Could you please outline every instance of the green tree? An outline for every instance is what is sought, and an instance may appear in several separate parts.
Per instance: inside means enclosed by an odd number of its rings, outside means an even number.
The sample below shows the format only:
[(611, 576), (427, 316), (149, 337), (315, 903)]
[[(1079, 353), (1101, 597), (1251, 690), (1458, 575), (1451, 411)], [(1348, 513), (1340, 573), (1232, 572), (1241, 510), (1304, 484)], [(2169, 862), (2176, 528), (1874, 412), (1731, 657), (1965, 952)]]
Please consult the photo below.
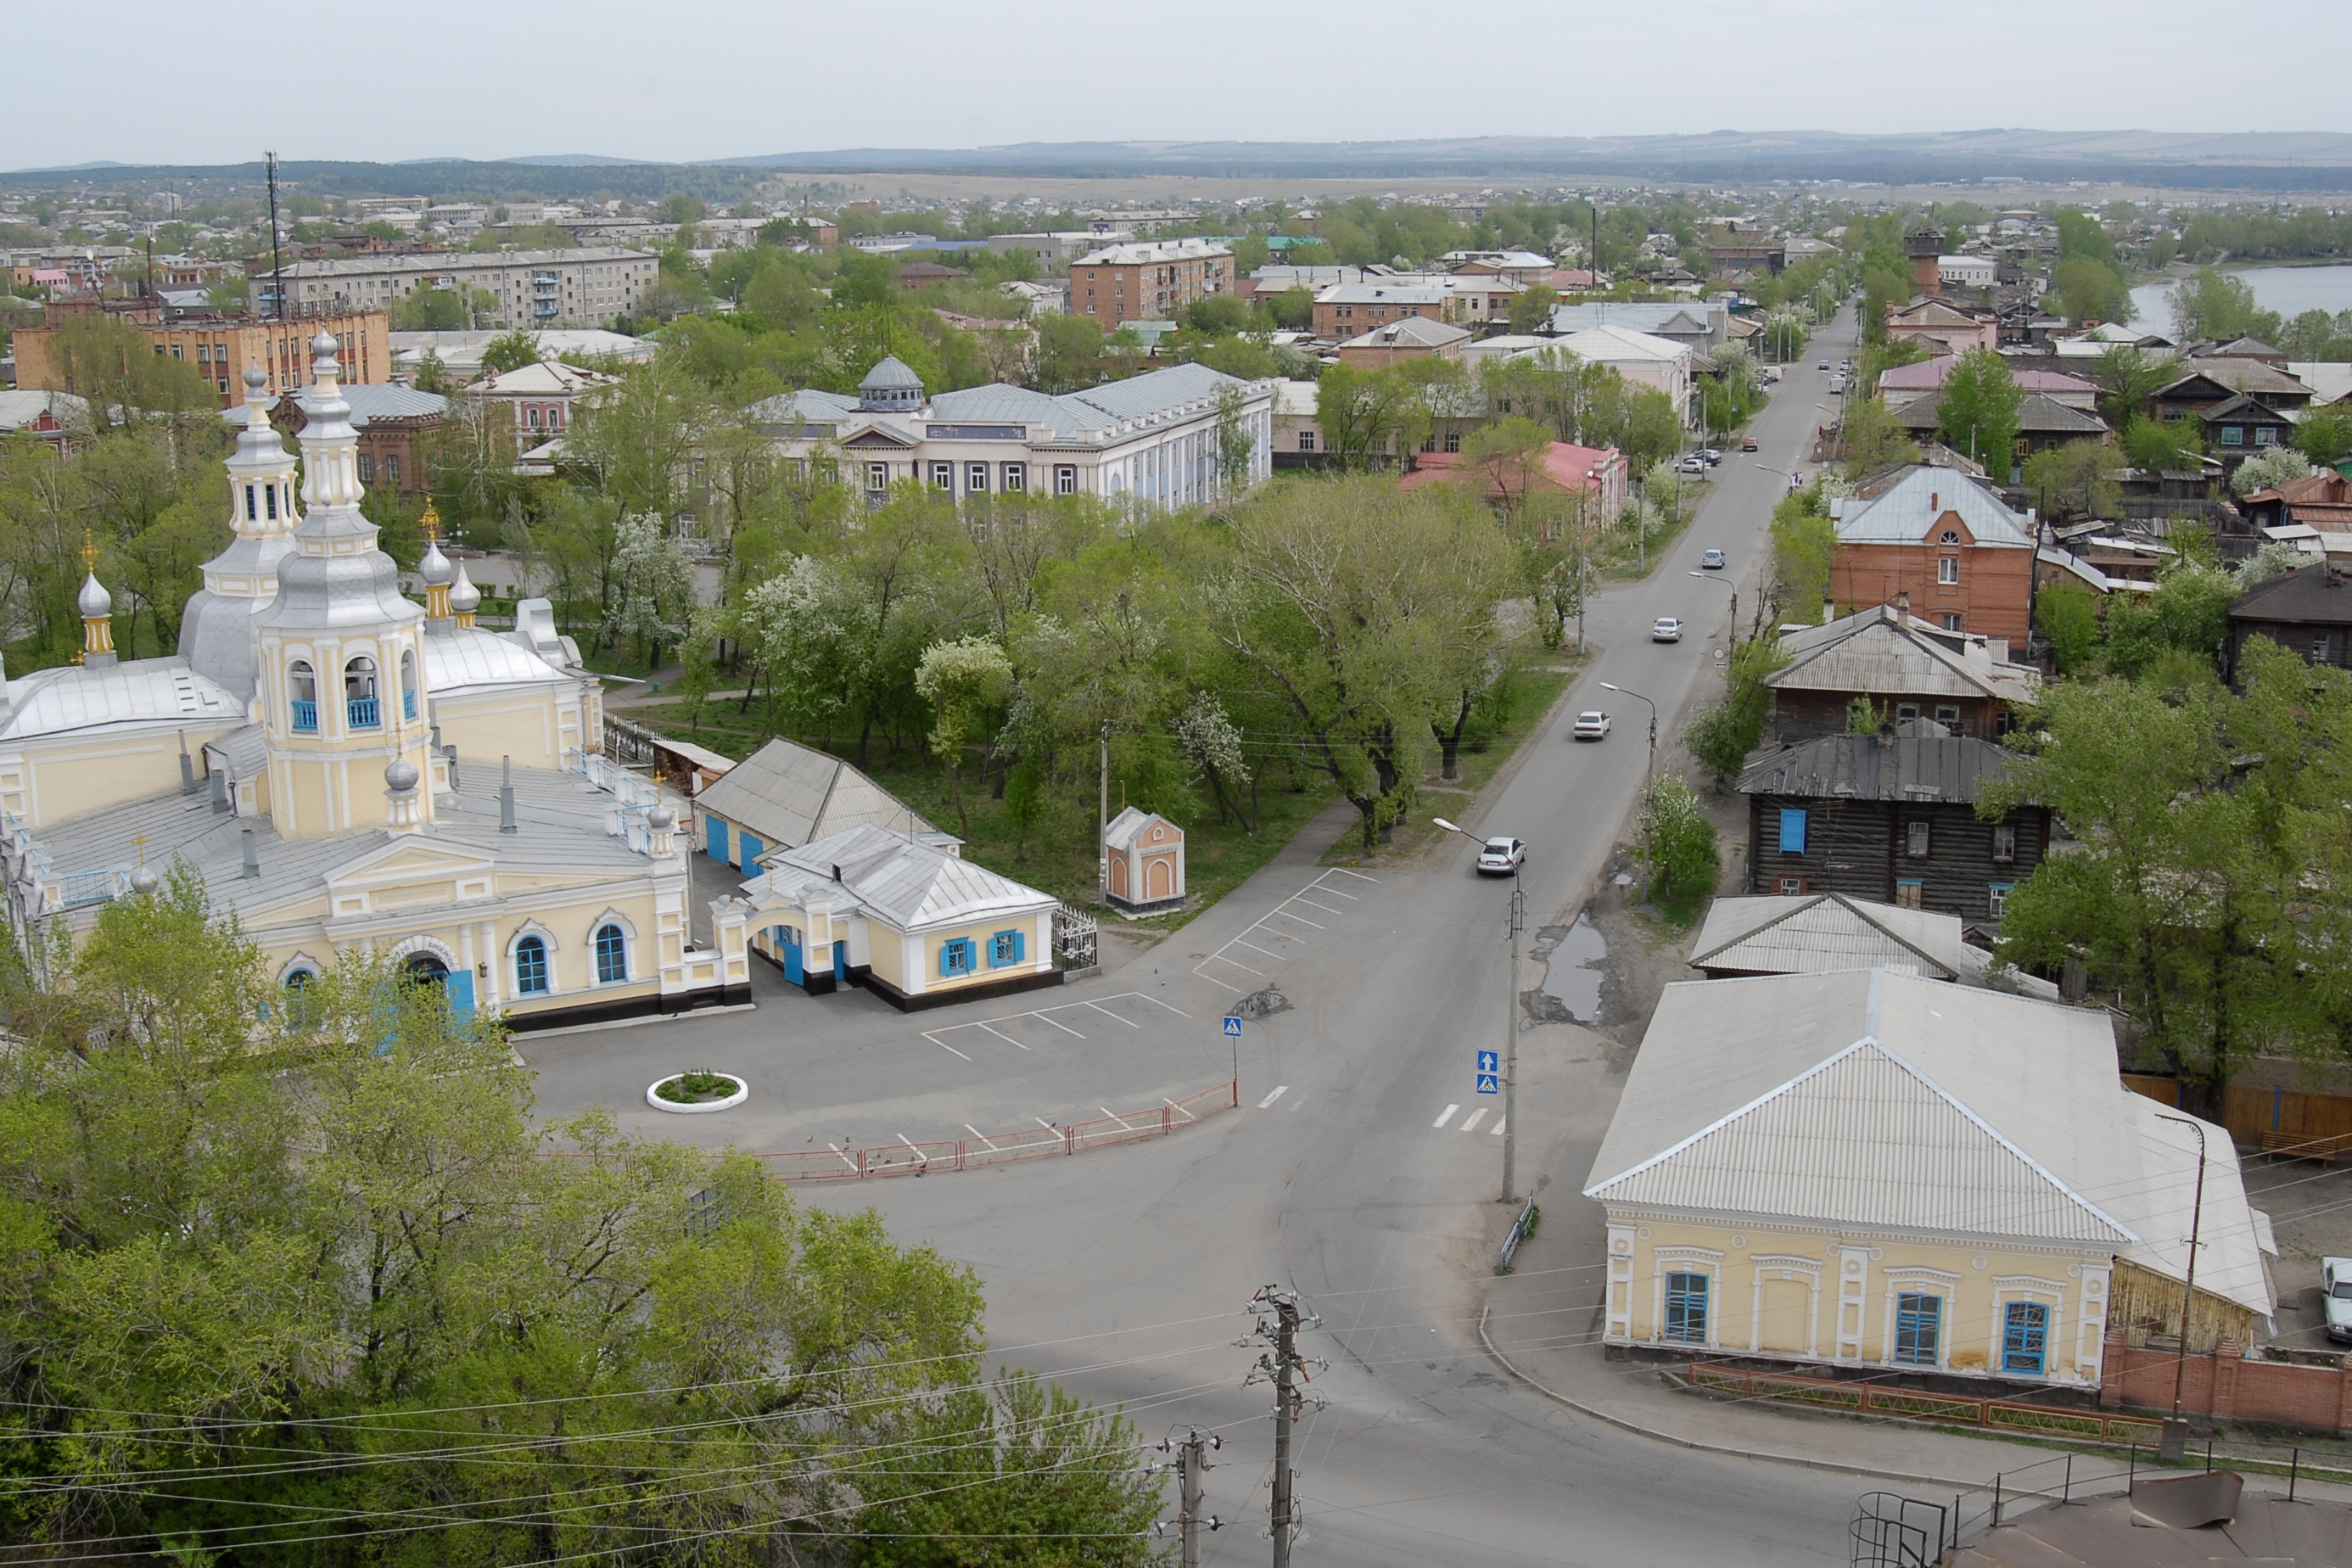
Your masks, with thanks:
[(2145, 416), (2153, 395), (2179, 374), (2176, 363), (2168, 358), (2151, 355), (2133, 345), (2116, 345), (2101, 353), (2094, 369), (2094, 378), (2101, 390), (2099, 401), (2112, 427), (2121, 429), (2132, 418)]
[(516, 329), (494, 338), (483, 345), (481, 355), (482, 372), (486, 376), (539, 363), (542, 357), (537, 334), (521, 329)]
[(2294, 436), (2294, 447), (2315, 464), (2332, 466), (2352, 455), (2352, 399), (2340, 401), (2307, 411)]
[(2161, 420), (2141, 416), (2131, 418), (2122, 430), (2121, 446), (2132, 467), (2149, 470), (2174, 469), (2195, 467), (2202, 453), (2201, 435), (2194, 420)]
[(1511, 298), (1507, 309), (1509, 329), (1514, 333), (1535, 332), (1549, 321), (1552, 310), (1560, 300), (1558, 292), (1548, 285), (1539, 283), (1528, 286)]
[(2089, 587), (2063, 578), (2042, 587), (2035, 596), (2034, 618), (2050, 647), (2060, 675), (2076, 674), (2086, 668), (2096, 656), (2101, 632), (2097, 596)]
[(930, 750), (947, 772), (962, 836), (970, 837), (969, 816), (961, 794), (961, 771), (968, 745), (1001, 710), (1013, 691), (1013, 667), (1002, 647), (987, 637), (969, 637), (936, 643), (925, 650), (915, 674), (916, 689), (934, 712), (929, 739)]
[(1819, 479), (1802, 491), (1790, 491), (1775, 504), (1769, 536), (1771, 550), (1767, 584), (1772, 620), (1811, 619), (1817, 608), (1833, 601), (1832, 570), (1837, 548), (1835, 527), (1828, 513), (1828, 498)]
[(2017, 446), (2019, 413), (2023, 395), (2006, 362), (1995, 352), (1979, 346), (1963, 354), (1946, 374), (1938, 404), (1939, 433), (1945, 444), (1981, 465), (1996, 483), (2007, 482)]
[(2045, 517), (2114, 516), (2120, 495), (2117, 475), (2125, 461), (2118, 448), (2102, 440), (2084, 439), (2034, 452), (2022, 465), (2022, 482), (2027, 490), (2038, 498), (2037, 505)]
[(1846, 474), (1854, 480), (1895, 465), (1919, 461), (1920, 454), (1906, 427), (1898, 421), (1881, 398), (1874, 396), (1849, 402), (1843, 434)]
[(1668, 776), (1656, 779), (1646, 792), (1640, 813), (1643, 834), (1643, 858), (1649, 869), (1650, 900), (1669, 909), (1692, 908), (1713, 893), (1721, 872), (1717, 832), (1703, 812), (1696, 792), (1679, 779)]
[(1095, 384), (1103, 378), (1104, 336), (1098, 322), (1091, 317), (1057, 311), (1039, 318), (1035, 324), (1038, 336), (1034, 375), (1040, 390), (1064, 394)]
[(2175, 285), (2168, 296), (2179, 341), (2185, 344), (2200, 340), (2230, 341), (2251, 336), (2274, 345), (2284, 331), (2279, 314), (2259, 309), (2251, 287), (2239, 278), (2209, 267)]
[(1702, 709), (1685, 729), (1684, 740), (1692, 755), (1714, 779), (1719, 791), (1738, 776), (1748, 756), (1761, 745), (1772, 696), (1765, 679), (1788, 660), (1775, 638), (1759, 638), (1737, 645), (1732, 655), (1724, 700)]
[(1294, 287), (1268, 300), (1267, 307), (1277, 327), (1287, 331), (1303, 331), (1311, 330), (1313, 323), (1314, 292), (1303, 287)]
[(2230, 487), (2233, 494), (2243, 497), (2306, 475), (2312, 470), (2311, 461), (2294, 447), (2274, 447), (2263, 449), (2244, 460), (2231, 475)]

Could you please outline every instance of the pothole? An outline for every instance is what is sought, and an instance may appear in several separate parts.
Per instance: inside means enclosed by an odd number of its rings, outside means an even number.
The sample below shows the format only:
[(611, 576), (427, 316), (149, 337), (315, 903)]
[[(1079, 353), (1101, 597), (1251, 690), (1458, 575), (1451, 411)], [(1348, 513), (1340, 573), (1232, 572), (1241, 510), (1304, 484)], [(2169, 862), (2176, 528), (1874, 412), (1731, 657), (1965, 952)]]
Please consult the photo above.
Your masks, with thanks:
[(1277, 988), (1268, 987), (1238, 999), (1229, 1009), (1230, 1016), (1249, 1019), (1257, 1019), (1291, 1009), (1293, 1005)]
[(1571, 925), (1539, 928), (1531, 955), (1545, 963), (1545, 977), (1538, 989), (1524, 994), (1525, 1013), (1537, 1023), (1575, 1023), (1590, 1026), (1601, 1023), (1604, 1013), (1603, 986), (1609, 977), (1605, 967), (1607, 942), (1593, 921), (1589, 907)]

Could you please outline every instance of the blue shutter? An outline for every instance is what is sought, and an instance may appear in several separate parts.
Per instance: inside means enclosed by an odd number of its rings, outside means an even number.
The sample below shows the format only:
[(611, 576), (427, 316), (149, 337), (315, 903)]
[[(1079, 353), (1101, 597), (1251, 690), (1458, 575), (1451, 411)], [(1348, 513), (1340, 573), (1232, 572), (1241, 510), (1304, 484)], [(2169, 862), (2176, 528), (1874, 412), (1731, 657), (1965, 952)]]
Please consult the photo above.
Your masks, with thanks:
[(1025, 933), (1016, 929), (1011, 933), (1013, 945), (1012, 961), (1015, 965), (1025, 961)]
[(1806, 812), (1802, 809), (1782, 806), (1780, 815), (1780, 853), (1801, 855), (1805, 852), (1806, 836)]

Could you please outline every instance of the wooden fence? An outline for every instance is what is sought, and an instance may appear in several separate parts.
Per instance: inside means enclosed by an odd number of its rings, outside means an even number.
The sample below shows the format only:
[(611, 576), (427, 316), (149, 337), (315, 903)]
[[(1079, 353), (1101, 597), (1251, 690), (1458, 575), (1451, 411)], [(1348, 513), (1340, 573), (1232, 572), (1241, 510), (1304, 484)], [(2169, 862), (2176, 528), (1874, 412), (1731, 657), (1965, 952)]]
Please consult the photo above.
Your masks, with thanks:
[[(2352, 1153), (2352, 1097), (2308, 1094), (2276, 1086), (2231, 1085), (2225, 1089), (2221, 1123), (2237, 1143), (2271, 1152), (2332, 1162)], [(2174, 1108), (2179, 1105), (2179, 1081), (2169, 1077), (2126, 1073), (2122, 1081), (2133, 1091)]]
[(2152, 1443), (2161, 1436), (2161, 1423), (2144, 1417), (2109, 1414), (2095, 1408), (2059, 1406), (1884, 1386), (1859, 1380), (1823, 1379), (1756, 1371), (1736, 1366), (1695, 1362), (1687, 1363), (1686, 1377), (1690, 1387), (1747, 1398), (1773, 1400), (1821, 1409), (2014, 1432), (2034, 1436), (2095, 1441)]

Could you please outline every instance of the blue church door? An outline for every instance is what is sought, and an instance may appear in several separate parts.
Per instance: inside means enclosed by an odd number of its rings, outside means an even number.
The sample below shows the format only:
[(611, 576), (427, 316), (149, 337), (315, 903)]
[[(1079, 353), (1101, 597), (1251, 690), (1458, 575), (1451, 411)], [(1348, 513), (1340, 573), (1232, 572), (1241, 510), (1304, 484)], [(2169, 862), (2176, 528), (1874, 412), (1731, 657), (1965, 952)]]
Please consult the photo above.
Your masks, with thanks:
[(461, 1021), (470, 1019), (475, 1013), (475, 974), (469, 970), (449, 971), (443, 982), (443, 987), (453, 1018)]
[(834, 973), (837, 981), (846, 982), (849, 977), (845, 942), (838, 941), (832, 944)]
[(803, 946), (793, 937), (792, 928), (777, 928), (783, 956), (785, 976), (789, 982), (797, 984), (803, 984), (805, 979)]

